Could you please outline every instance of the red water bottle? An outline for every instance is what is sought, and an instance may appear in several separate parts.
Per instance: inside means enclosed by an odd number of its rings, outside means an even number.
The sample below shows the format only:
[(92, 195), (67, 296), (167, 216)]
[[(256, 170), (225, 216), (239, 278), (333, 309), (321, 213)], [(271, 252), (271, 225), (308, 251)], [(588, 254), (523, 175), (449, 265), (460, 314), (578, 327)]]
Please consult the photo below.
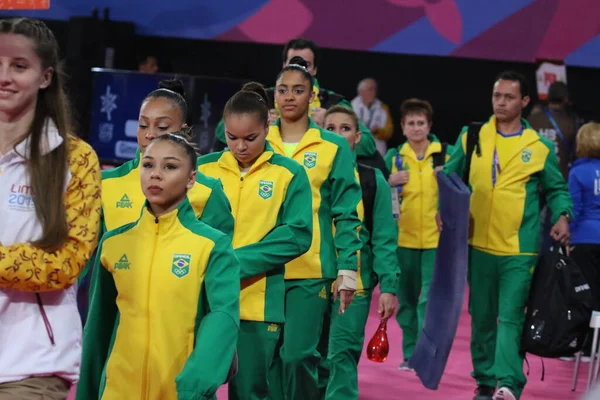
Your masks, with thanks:
[(377, 330), (369, 342), (367, 349), (367, 356), (369, 360), (376, 362), (384, 362), (387, 358), (389, 351), (389, 344), (387, 334), (387, 321), (382, 320)]

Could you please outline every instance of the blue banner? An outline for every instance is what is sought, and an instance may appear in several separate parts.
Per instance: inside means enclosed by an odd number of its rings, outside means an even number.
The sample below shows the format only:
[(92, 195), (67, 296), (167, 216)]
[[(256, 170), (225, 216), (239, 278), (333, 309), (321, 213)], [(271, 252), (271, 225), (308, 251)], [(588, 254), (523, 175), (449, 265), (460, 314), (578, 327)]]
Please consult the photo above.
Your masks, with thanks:
[[(137, 140), (137, 130), (139, 110), (143, 99), (152, 91), (158, 88), (158, 84), (161, 80), (173, 78), (166, 75), (154, 75), (125, 71), (93, 69), (92, 100), (89, 141), (102, 162), (123, 162), (134, 158), (138, 147)], [(189, 89), (190, 79), (185, 77), (181, 78)]]
[[(92, 104), (89, 141), (103, 163), (121, 163), (134, 158), (138, 148), (137, 139), (137, 129), (140, 106), (145, 97), (152, 91), (157, 89), (160, 81), (174, 78), (170, 75), (153, 75), (127, 71), (99, 69), (93, 69)], [(226, 102), (243, 85), (242, 81), (216, 78), (183, 76), (179, 75), (184, 84), (189, 111), (188, 124), (193, 125), (195, 138), (201, 154), (209, 152), (212, 146), (215, 129), (222, 115), (222, 111)]]

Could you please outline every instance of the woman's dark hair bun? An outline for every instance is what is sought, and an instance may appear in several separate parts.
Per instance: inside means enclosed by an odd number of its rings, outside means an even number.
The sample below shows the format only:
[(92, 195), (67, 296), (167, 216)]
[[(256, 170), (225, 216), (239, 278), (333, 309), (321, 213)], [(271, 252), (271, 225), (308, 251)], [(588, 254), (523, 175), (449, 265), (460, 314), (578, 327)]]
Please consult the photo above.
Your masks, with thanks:
[(269, 101), (267, 93), (263, 85), (257, 82), (248, 82), (242, 87), (241, 91), (246, 92), (252, 92), (258, 95), (267, 106)]
[(173, 78), (175, 79), (167, 80), (163, 80), (159, 82), (159, 88), (161, 89), (165, 89), (170, 90), (181, 95), (183, 97), (185, 97), (185, 88), (182, 80), (177, 78)]
[(298, 65), (306, 69), (308, 69), (308, 65), (307, 63), (302, 57), (298, 56), (293, 56), (288, 64), (289, 65)]

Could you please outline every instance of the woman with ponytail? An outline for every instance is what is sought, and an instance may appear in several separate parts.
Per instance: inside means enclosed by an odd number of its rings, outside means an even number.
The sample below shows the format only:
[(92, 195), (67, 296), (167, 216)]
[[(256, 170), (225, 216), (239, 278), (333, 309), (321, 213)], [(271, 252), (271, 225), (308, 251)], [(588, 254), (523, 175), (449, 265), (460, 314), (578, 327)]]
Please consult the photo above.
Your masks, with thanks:
[(267, 96), (263, 87), (257, 83), (248, 83), (227, 102), (224, 111), (224, 120), (228, 149), (201, 157), (198, 162), (200, 173), (220, 179), (234, 211), (235, 227), (233, 238), (233, 246), (240, 263), (241, 277), (240, 315), (241, 323), (237, 349), (239, 364), (238, 372), (229, 385), (229, 400), (265, 400), (269, 398), (269, 385), (268, 374), (284, 322), (285, 294), (284, 270), (285, 264), (302, 255), (310, 248), (312, 233), (311, 193), (309, 180), (302, 166), (287, 157), (275, 153), (266, 140), (268, 129), (268, 115)]
[(313, 230), (313, 239), (308, 252), (288, 263), (285, 268), (286, 296), (285, 313), (286, 321), (282, 337), (282, 346), (278, 352), (272, 369), (273, 383), (277, 380), (279, 387), (271, 386), (271, 399), (320, 399), (317, 377), (317, 369), (323, 355), (319, 354), (318, 346), (325, 324), (329, 324), (329, 311), (334, 300), (340, 296), (339, 312), (343, 313), (352, 300), (357, 283), (357, 252), (363, 247), (359, 235), (360, 220), (356, 211), (362, 195), (360, 186), (354, 175), (354, 158), (347, 142), (344, 138), (320, 128), (308, 116), (309, 104), (314, 96), (312, 75), (308, 72), (306, 62), (300, 57), (294, 57), (281, 71), (276, 80), (275, 100), (281, 113), (281, 118), (269, 128), (268, 140), (275, 152), (286, 156), (300, 163), (305, 170), (311, 183)]

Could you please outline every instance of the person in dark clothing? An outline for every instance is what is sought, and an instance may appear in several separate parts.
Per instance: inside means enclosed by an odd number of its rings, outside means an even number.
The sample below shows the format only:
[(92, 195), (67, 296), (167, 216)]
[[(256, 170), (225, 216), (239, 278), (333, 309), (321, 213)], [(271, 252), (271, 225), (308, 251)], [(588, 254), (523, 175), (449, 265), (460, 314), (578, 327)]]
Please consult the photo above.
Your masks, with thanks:
[[(575, 114), (570, 111), (569, 106), (570, 102), (568, 89), (565, 83), (557, 81), (551, 84), (548, 91), (548, 105), (538, 105), (532, 112), (528, 119), (528, 121), (534, 129), (547, 138), (553, 143), (561, 172), (566, 181), (569, 175), (569, 169), (574, 158), (574, 154), (575, 140), (579, 123), (579, 120)], [(541, 197), (541, 204), (542, 237), (541, 252), (546, 252), (552, 245), (549, 234), (551, 227), (550, 214), (546, 205), (545, 198)]]
[(548, 104), (535, 109), (529, 117), (528, 121), (532, 127), (542, 135), (546, 137), (555, 144), (555, 149), (561, 171), (565, 179), (568, 179), (569, 167), (574, 155), (575, 140), (578, 128), (578, 119), (569, 109), (570, 102), (568, 89), (565, 83), (556, 81), (550, 85), (548, 93)]

